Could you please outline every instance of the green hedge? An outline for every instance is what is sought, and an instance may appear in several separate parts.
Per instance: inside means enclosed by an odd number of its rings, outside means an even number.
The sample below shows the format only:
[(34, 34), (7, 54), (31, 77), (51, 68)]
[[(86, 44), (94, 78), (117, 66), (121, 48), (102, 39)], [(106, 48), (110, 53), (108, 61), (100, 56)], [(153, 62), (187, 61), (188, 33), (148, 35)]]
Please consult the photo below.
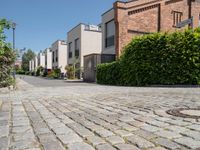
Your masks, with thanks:
[(164, 33), (157, 33), (149, 35), (138, 37), (134, 39), (125, 47), (124, 52), (120, 58), (120, 59), (113, 63), (109, 64), (102, 64), (98, 65), (97, 70), (97, 82), (101, 84), (124, 85), (141, 86), (145, 85), (160, 84), (166, 85), (181, 84), (187, 84), (200, 85), (200, 29), (196, 29), (195, 32), (188, 30), (184, 32)]

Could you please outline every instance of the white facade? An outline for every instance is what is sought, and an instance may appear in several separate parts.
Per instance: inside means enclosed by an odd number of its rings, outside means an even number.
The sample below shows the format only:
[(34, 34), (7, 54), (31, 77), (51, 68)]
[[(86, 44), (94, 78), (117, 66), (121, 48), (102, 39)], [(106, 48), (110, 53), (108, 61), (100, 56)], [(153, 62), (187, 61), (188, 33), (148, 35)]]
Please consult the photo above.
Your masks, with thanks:
[(32, 64), (31, 69), (31, 71), (34, 71), (35, 68), (34, 63), (35, 65), (34, 60), (33, 58), (31, 61), (31, 66)]
[(29, 61), (29, 71), (32, 71), (32, 61)]
[(46, 48), (44, 52), (45, 54), (45, 69), (51, 70), (52, 68), (52, 53), (50, 49), (48, 47), (47, 50)]
[(114, 9), (111, 9), (109, 10), (102, 15), (102, 25), (101, 23), (102, 31), (102, 53), (105, 54), (116, 54), (115, 49), (115, 44), (111, 44), (109, 44), (111, 38), (112, 41), (114, 37), (114, 43), (115, 43), (115, 31), (114, 14)]
[(44, 68), (45, 66), (45, 57), (44, 53), (40, 52), (38, 55), (38, 67), (41, 66)]
[(57, 41), (53, 43), (51, 47), (52, 57), (52, 69), (59, 68), (61, 69), (61, 73), (66, 73), (65, 67), (67, 64), (67, 43), (65, 41), (61, 40), (57, 40)]
[(101, 45), (102, 37), (101, 29), (99, 26), (93, 25), (79, 24), (70, 31), (69, 31), (67, 35), (68, 53), (68, 64), (71, 65), (75, 63), (75, 60), (80, 62), (80, 65), (81, 69), (84, 65), (83, 63), (84, 61), (84, 56), (89, 54), (96, 53), (101, 53), (102, 49), (102, 43)]

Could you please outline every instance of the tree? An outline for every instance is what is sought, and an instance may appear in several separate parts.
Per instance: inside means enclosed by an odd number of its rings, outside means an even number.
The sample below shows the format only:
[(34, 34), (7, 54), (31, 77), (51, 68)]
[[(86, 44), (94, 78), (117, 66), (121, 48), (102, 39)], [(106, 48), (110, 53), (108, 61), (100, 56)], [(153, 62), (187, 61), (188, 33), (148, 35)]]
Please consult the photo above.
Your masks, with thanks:
[(14, 80), (10, 75), (13, 67), (14, 62), (16, 57), (14, 52), (11, 47), (11, 44), (5, 42), (6, 35), (5, 37), (4, 31), (5, 29), (9, 29), (11, 25), (12, 24), (5, 19), (0, 19), (0, 87), (4, 87), (8, 86), (12, 84)]
[(25, 71), (29, 71), (29, 60), (30, 62), (33, 58), (34, 60), (35, 54), (31, 49), (27, 49), (29, 50), (23, 54), (22, 59), (22, 69)]

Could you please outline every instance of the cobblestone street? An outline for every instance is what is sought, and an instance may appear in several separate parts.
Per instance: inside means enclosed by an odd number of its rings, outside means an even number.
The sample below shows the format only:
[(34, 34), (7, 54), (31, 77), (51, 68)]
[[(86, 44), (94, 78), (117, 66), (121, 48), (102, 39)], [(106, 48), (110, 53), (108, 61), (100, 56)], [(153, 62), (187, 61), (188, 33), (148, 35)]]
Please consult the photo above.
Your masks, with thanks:
[[(200, 119), (185, 118), (173, 116), (166, 113), (167, 110), (175, 108), (200, 108), (200, 88), (163, 88), (151, 87), (147, 88), (135, 87), (126, 87), (104, 86), (92, 84), (80, 83), (63, 83), (67, 86), (59, 86), (52, 80), (52, 85), (46, 86), (38, 86), (18, 79), (18, 90), (7, 93), (0, 93), (0, 150), (63, 150), (67, 149), (72, 150), (154, 150), (177, 149), (185, 150), (186, 149), (200, 149)], [(33, 78), (35, 83), (40, 84), (39, 80), (46, 82), (49, 80)]]

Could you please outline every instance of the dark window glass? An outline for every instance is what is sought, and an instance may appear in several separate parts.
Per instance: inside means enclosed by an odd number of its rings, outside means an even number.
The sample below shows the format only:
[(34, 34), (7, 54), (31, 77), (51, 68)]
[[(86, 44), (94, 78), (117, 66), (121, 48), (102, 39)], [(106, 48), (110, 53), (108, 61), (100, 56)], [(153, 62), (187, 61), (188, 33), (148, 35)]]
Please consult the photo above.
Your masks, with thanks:
[(75, 57), (79, 57), (79, 39), (76, 39), (75, 42)]
[(173, 25), (175, 28), (178, 24), (179, 23), (182, 21), (182, 17), (183, 13), (181, 12), (176, 11), (172, 11), (173, 17)]
[(53, 56), (52, 57), (54, 63), (55, 52), (53, 50)]
[(115, 27), (114, 20), (111, 21), (106, 23), (105, 27), (106, 31), (105, 46), (106, 47), (114, 46), (115, 42)]
[(72, 43), (73, 42), (69, 43), (68, 48), (69, 58), (72, 58)]

